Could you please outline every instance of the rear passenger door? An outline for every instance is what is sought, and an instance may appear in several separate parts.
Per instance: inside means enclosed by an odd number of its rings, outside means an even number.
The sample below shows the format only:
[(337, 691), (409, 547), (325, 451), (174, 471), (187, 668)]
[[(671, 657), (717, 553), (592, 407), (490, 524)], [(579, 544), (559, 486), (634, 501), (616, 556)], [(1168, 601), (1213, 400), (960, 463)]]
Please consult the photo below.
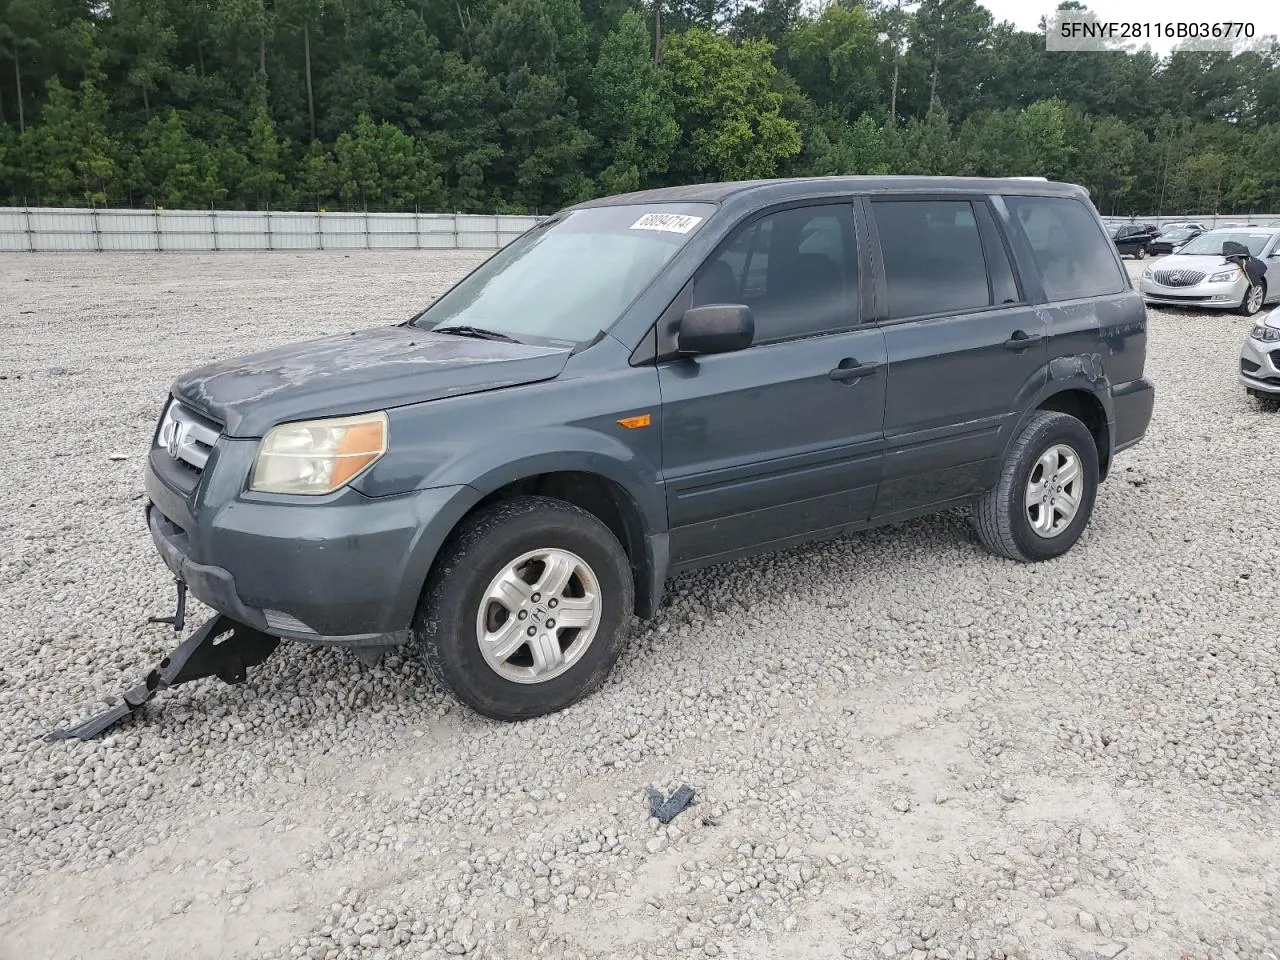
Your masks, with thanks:
[[(881, 467), (886, 357), (884, 335), (874, 326), (860, 322), (862, 276), (852, 203), (828, 201), (766, 212), (741, 224), (699, 270), (690, 286), (658, 325), (659, 379), (663, 400), (662, 441), (673, 569), (865, 524), (873, 506)], [(674, 331), (685, 308), (720, 303), (749, 305), (754, 315), (755, 343), (742, 351), (694, 357), (673, 356)]]
[(888, 367), (885, 419), (885, 470), (873, 515), (879, 520), (902, 518), (974, 495), (993, 483), (998, 470), (1001, 431), (1018, 412), (1018, 399), (1030, 382), (1042, 376), (1046, 361), (1045, 324), (1027, 299), (1012, 268), (1010, 251), (985, 198), (950, 195), (942, 197), (895, 197), (866, 201), (871, 214), (877, 263), (876, 317), (886, 336)]

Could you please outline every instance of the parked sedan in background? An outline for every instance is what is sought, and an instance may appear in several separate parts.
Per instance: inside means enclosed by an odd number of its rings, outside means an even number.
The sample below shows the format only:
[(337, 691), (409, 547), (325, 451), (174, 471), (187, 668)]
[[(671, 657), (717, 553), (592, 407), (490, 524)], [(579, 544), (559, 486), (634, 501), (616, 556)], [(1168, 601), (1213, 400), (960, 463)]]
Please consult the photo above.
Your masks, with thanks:
[(1176, 225), (1165, 228), (1148, 246), (1148, 252), (1154, 255), (1167, 255), (1175, 252), (1186, 243), (1203, 233), (1204, 229), (1196, 225)]
[(1111, 234), (1114, 243), (1121, 256), (1131, 255), (1141, 260), (1145, 257), (1151, 243), (1156, 238), (1157, 230), (1153, 226), (1142, 224), (1124, 224), (1114, 227)]
[[(1220, 309), (1235, 309), (1247, 316), (1255, 315), (1266, 303), (1280, 301), (1280, 228), (1227, 229), (1221, 228), (1206, 232), (1185, 244), (1176, 252), (1143, 271), (1140, 281), (1140, 289), (1147, 304), (1184, 306)], [(1252, 256), (1261, 259), (1268, 271), (1257, 284), (1250, 283), (1240, 265), (1223, 257), (1223, 244), (1233, 241), (1247, 248)]]

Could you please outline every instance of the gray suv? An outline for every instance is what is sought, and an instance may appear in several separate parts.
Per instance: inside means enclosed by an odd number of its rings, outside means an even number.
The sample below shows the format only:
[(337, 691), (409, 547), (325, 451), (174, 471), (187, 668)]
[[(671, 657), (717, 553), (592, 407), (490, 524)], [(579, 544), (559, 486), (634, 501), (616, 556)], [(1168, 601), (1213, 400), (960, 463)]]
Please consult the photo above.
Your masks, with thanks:
[(672, 574), (971, 504), (977, 538), (996, 555), (1025, 563), (1059, 557), (1079, 539), (1116, 453), (1140, 441), (1152, 416), (1153, 387), (1145, 377), (1146, 310), (1084, 189), (1072, 185), (1009, 179), (850, 177), (694, 185), (599, 199), (556, 213), (482, 264), (419, 314), (401, 324), (294, 345), (200, 368), (177, 378), (155, 434), (146, 472), (147, 522), (162, 558), (186, 590), (233, 622), (274, 638), (354, 647), (368, 659), (396, 645), (413, 644), (447, 688), (483, 715), (512, 721), (557, 711), (599, 686), (621, 653), (631, 616), (653, 617)]

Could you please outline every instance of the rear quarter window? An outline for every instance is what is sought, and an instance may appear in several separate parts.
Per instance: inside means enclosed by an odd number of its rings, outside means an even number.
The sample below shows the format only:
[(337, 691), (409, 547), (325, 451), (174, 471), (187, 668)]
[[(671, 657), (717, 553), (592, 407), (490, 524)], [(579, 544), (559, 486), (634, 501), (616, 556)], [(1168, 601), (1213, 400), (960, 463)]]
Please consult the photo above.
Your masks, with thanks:
[(1115, 258), (1113, 245), (1085, 204), (1075, 199), (1053, 197), (1003, 196), (1003, 200), (1017, 229), (1021, 230), (1029, 244), (1048, 299), (1054, 301), (1118, 294), (1127, 288), (1125, 278)]

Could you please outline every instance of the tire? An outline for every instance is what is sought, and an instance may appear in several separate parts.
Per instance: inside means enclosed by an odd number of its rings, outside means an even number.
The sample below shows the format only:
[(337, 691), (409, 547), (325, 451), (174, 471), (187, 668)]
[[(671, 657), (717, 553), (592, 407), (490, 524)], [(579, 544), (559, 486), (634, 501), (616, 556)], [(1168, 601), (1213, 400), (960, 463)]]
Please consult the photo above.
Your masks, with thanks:
[[(598, 689), (617, 661), (634, 607), (634, 584), (628, 555), (611, 531), (591, 514), (562, 500), (524, 495), (496, 503), (466, 520), (447, 542), (427, 582), (414, 622), (414, 639), (434, 677), (459, 700), (484, 716), (503, 721), (524, 720), (557, 712)], [(548, 596), (540, 596), (532, 587), (556, 571), (568, 570), (565, 587)], [(585, 626), (554, 626), (555, 609), (566, 610), (573, 600), (579, 601), (574, 614)], [(500, 576), (507, 576), (502, 600), (491, 599), (491, 588)], [(482, 650), (482, 628), (499, 640), (485, 646), (493, 653), (492, 660)], [(510, 569), (521, 557), (529, 557), (519, 575)], [(537, 638), (516, 646), (531, 628)], [(516, 622), (542, 625), (515, 628)]]
[[(1058, 557), (1070, 550), (1081, 536), (1091, 517), (1098, 485), (1099, 463), (1094, 438), (1080, 420), (1067, 414), (1041, 410), (1031, 416), (1007, 451), (999, 480), (975, 505), (973, 522), (980, 541), (991, 553), (1024, 563), (1037, 562)], [(1078, 467), (1077, 477), (1061, 489), (1069, 493), (1071, 482), (1075, 482), (1077, 506), (1068, 523), (1061, 506), (1027, 505), (1027, 495), (1033, 476), (1043, 477), (1042, 457), (1047, 459), (1054, 450), (1069, 453)], [(1035, 506), (1035, 518), (1049, 518), (1044, 535), (1036, 531), (1031, 510)], [(1053, 483), (1045, 491), (1046, 496), (1060, 496)], [(1071, 457), (1057, 456), (1059, 468), (1071, 462)]]
[(1280, 410), (1280, 395), (1270, 394), (1255, 390), (1249, 389), (1247, 392), (1261, 410), (1267, 412), (1274, 412)]
[(1255, 284), (1250, 284), (1243, 297), (1242, 302), (1238, 309), (1239, 313), (1247, 317), (1255, 316), (1262, 308), (1266, 297), (1266, 288), (1265, 279)]

